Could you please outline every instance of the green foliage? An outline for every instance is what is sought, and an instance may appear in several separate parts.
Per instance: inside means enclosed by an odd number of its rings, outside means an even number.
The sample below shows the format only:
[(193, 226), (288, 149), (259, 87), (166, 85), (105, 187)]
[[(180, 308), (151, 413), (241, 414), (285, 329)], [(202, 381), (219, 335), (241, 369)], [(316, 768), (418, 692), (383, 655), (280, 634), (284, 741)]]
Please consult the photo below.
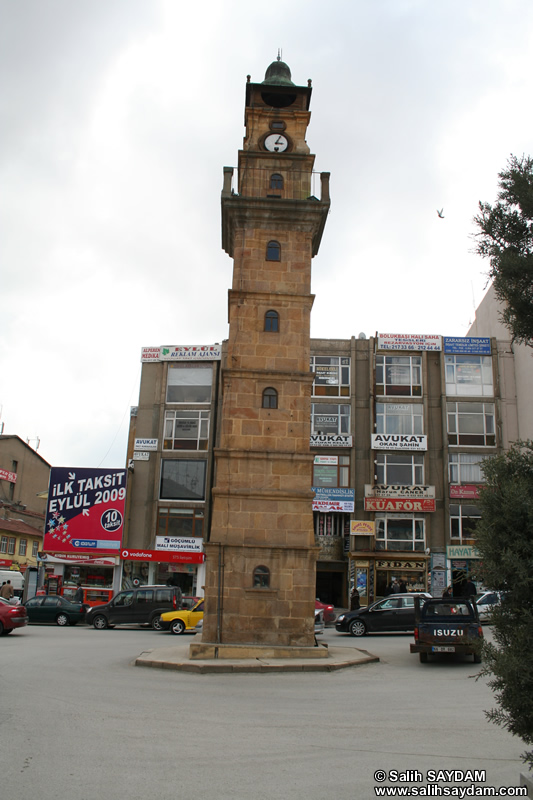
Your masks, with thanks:
[[(476, 545), (482, 557), (484, 582), (486, 586), (506, 592), (501, 606), (495, 608), (492, 620), (494, 642), (484, 644), (484, 668), (482, 673), (490, 677), (489, 684), (495, 693), (498, 708), (487, 713), (488, 718), (521, 738), (528, 745), (533, 744), (533, 660), (531, 656), (533, 644), (533, 441), (515, 443), (508, 452), (486, 460), (483, 464), (486, 483), (480, 494), (482, 517), (476, 529)], [(533, 770), (533, 749), (522, 756)]]
[(503, 303), (502, 320), (511, 332), (513, 340), (533, 346), (533, 159), (523, 156), (519, 159), (511, 155), (505, 170), (499, 173), (499, 189), (496, 205), (479, 202), (479, 213), (473, 220), (480, 231), (473, 237), (477, 240), (476, 253), (489, 260), (490, 265), (489, 276), (492, 280), (497, 297)]

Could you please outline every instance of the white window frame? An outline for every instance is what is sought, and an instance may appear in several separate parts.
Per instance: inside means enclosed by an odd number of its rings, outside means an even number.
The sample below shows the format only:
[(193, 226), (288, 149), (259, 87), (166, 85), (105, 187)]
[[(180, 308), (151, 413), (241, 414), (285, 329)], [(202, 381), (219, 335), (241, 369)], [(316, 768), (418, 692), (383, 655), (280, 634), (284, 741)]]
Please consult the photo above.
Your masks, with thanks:
[[(375, 462), (375, 479), (377, 484), (382, 485), (425, 485), (424, 478), (424, 456), (421, 454), (393, 452), (377, 452)], [(399, 480), (389, 477), (390, 471), (396, 467), (409, 469), (409, 459), (411, 463), (410, 469), (411, 473), (407, 480)]]
[(445, 356), (445, 372), (446, 394), (450, 396), (494, 396), (492, 356), (455, 354)]
[[(319, 456), (315, 456), (315, 461), (313, 464), (313, 475), (312, 486), (319, 488), (350, 488), (350, 456), (339, 455), (341, 456), (329, 456), (330, 463), (321, 463), (316, 460), (322, 458)], [(334, 482), (321, 482), (316, 477), (316, 469), (317, 467), (326, 474), (330, 475)]]
[[(376, 546), (376, 550), (382, 550), (408, 552), (424, 552), (426, 547), (425, 518), (407, 514), (375, 514)], [(411, 522), (411, 528), (412, 534), (411, 538), (399, 539), (392, 538), (388, 536), (389, 523), (391, 528), (394, 527), (394, 522), (398, 522), (399, 520)], [(411, 543), (412, 547), (398, 547), (399, 542), (407, 542)], [(421, 531), (422, 536), (418, 535)]]
[[(166, 450), (179, 451), (204, 451), (208, 449), (210, 417), (210, 410), (192, 409), (174, 409), (165, 411), (165, 417), (163, 447)], [(188, 420), (190, 426), (196, 425), (196, 436), (192, 437), (178, 436), (179, 430), (179, 423), (186, 423)]]
[(38, 554), (39, 541), (33, 541), (32, 544), (32, 556), (33, 558), (37, 558)]
[[(449, 473), (449, 482), (452, 484), (478, 484), (485, 483), (485, 477), (482, 472), (481, 465), (487, 456), (475, 453), (466, 453), (454, 452), (449, 454), (449, 461), (448, 465)], [(476, 477), (466, 473), (471, 472), (476, 466), (479, 467)]]
[[(375, 376), (376, 382), (376, 393), (381, 396), (399, 396), (422, 397), (422, 357), (408, 355), (404, 356), (380, 354), (376, 356)], [(394, 377), (403, 378), (400, 380), (393, 380)]]
[[(194, 366), (188, 363), (186, 365), (180, 364), (169, 364), (167, 375), (166, 402), (170, 404), (206, 405), (211, 404), (213, 379), (213, 369), (211, 364), (201, 364)], [(183, 398), (176, 398), (176, 394), (180, 391), (175, 387), (181, 387)], [(209, 398), (205, 397), (207, 387), (209, 387)], [(170, 398), (173, 393), (175, 398)]]
[(423, 407), (422, 403), (392, 403), (388, 402), (384, 403), (376, 403), (376, 433), (383, 434), (424, 434)]
[(14, 537), (9, 537), (8, 542), (8, 549), (7, 551), (8, 555), (15, 555), (16, 545), (16, 538)]
[(20, 539), (19, 542), (18, 551), (20, 556), (26, 556), (27, 550), (27, 539)]
[(313, 355), (310, 360), (310, 368), (315, 374), (312, 390), (312, 396), (321, 397), (350, 397), (350, 389), (351, 358), (344, 356), (329, 356)]
[[(469, 447), (496, 447), (495, 419), (495, 403), (476, 402), (472, 403), (457, 401), (459, 402), (447, 402), (447, 422), (448, 442), (450, 446)], [(466, 422), (474, 416), (480, 417), (483, 422), (483, 432), (459, 431), (461, 421)], [(474, 441), (472, 437), (477, 437)]]
[[(471, 540), (475, 538), (475, 532), (471, 530), (463, 532), (463, 520), (468, 519), (475, 519), (477, 520), (481, 518), (481, 511), (478, 506), (471, 504), (464, 504), (454, 503), (450, 505), (450, 540), (455, 543), (467, 540)], [(454, 535), (454, 520), (458, 520), (458, 535)], [(477, 513), (472, 513), (472, 511), (477, 511)]]
[(0, 538), (0, 553), (4, 553), (5, 554), (7, 553), (8, 541), (8, 537), (3, 535)]
[(316, 403), (311, 403), (311, 434), (315, 435), (320, 434), (347, 435), (351, 434), (350, 426), (351, 422), (351, 408), (349, 404)]

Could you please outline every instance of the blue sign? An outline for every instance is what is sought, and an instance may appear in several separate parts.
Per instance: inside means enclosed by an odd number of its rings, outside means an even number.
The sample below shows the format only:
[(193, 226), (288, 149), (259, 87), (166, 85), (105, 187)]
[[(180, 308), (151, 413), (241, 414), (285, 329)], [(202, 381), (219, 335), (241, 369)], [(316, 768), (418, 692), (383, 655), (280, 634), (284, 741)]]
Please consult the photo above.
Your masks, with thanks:
[(71, 541), (72, 547), (79, 548), (97, 548), (97, 540), (84, 540), (76, 539)]
[(316, 492), (315, 500), (326, 501), (333, 501), (354, 502), (355, 496), (355, 490), (353, 489), (334, 488), (326, 487), (312, 487), (312, 491)]
[(491, 355), (491, 342), (490, 337), (443, 337), (444, 345), (444, 352), (452, 354), (468, 354)]

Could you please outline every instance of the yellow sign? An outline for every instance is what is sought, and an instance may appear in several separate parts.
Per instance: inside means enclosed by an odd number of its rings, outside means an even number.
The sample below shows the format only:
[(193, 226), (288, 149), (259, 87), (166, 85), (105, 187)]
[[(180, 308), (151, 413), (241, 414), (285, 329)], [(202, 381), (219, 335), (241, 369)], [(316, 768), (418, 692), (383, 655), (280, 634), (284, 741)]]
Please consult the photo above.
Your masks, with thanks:
[(373, 521), (364, 521), (352, 520), (350, 524), (351, 524), (351, 534), (368, 535), (374, 535), (374, 531), (375, 525)]

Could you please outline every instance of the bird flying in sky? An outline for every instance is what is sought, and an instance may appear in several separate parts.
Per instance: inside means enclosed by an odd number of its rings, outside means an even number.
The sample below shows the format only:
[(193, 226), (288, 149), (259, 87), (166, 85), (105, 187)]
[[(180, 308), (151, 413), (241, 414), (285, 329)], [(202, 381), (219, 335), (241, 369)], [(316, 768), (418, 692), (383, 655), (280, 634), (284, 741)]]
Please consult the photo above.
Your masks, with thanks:
[(443, 211), (443, 207), (441, 210), (437, 210), (437, 215), (438, 213), (439, 218), (444, 218)]

